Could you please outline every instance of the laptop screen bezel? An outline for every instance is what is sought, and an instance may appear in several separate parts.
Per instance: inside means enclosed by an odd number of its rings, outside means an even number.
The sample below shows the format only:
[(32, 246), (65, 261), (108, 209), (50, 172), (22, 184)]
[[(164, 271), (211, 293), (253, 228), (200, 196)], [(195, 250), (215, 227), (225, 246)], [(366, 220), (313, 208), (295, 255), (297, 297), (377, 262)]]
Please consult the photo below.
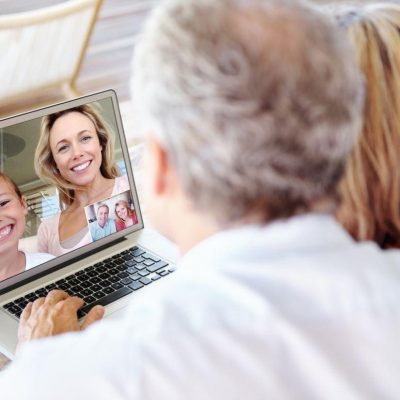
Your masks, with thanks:
[(74, 250), (14, 276), (0, 282), (0, 295), (18, 287), (29, 283), (38, 278), (63, 268), (71, 263), (83, 258), (106, 246), (119, 241), (128, 235), (143, 229), (144, 225), (136, 188), (127, 144), (118, 103), (117, 96), (114, 90), (110, 89), (105, 91), (95, 93), (55, 104), (6, 118), (0, 119), (0, 129), (12, 125), (21, 123), (60, 111), (86, 104), (95, 102), (106, 99), (111, 99), (117, 126), (117, 132), (121, 145), (121, 149), (126, 168), (132, 198), (137, 215), (138, 223), (123, 230), (115, 233)]

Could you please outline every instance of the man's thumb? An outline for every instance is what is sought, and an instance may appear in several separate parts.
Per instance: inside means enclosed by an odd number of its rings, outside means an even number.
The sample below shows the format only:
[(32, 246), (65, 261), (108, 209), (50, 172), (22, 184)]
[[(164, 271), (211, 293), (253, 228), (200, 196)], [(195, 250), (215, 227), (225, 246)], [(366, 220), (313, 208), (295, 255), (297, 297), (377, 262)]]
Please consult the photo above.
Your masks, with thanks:
[(81, 326), (81, 330), (85, 329), (90, 325), (95, 322), (102, 319), (104, 315), (105, 311), (104, 307), (99, 305), (97, 305), (90, 310)]

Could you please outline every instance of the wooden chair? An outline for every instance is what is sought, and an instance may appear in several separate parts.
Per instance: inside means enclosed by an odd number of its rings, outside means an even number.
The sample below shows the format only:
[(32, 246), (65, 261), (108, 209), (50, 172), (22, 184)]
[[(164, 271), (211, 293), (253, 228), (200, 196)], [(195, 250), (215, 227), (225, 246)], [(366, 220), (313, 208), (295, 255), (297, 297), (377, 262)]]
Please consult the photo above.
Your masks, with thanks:
[(79, 95), (76, 82), (93, 29), (103, 0), (72, 0), (57, 5), (18, 14), (0, 15), (0, 114), (7, 105), (38, 96), (44, 90), (55, 88), (61, 88), (65, 97), (69, 98)]

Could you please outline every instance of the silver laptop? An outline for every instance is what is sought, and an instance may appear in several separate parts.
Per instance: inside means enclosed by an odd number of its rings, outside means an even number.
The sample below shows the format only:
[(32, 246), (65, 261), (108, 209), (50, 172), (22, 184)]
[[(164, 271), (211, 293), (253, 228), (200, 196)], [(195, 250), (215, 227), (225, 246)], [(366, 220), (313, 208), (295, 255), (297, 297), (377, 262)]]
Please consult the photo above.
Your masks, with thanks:
[[(127, 147), (116, 95), (114, 91), (108, 90), (1, 120), (0, 125), (0, 171), (12, 179), (27, 200), (27, 214), (25, 218), (25, 229), (19, 236), (17, 248), (25, 253), (27, 262), (23, 271), (7, 277), (0, 281), (0, 352), (12, 359), (15, 352), (19, 317), (27, 302), (46, 295), (50, 290), (58, 288), (83, 298), (86, 303), (77, 316), (83, 317), (93, 305), (99, 304), (106, 305), (106, 317), (118, 317), (122, 308), (126, 305), (131, 295), (139, 295), (150, 285), (156, 285), (158, 280), (173, 273), (177, 254), (176, 249), (171, 243), (153, 230), (144, 228), (131, 162), (131, 157), (138, 157), (134, 150)], [(38, 230), (41, 225), (56, 220), (63, 207), (60, 203), (60, 192), (55, 185), (43, 181), (36, 175), (34, 167), (34, 156), (38, 143), (43, 117), (79, 106), (89, 104), (96, 108), (109, 127), (114, 140), (114, 161), (118, 166), (120, 177), (125, 183), (117, 193), (103, 198), (96, 198), (96, 202), (85, 206), (86, 225), (80, 232), (86, 236), (85, 244), (80, 246), (80, 237), (60, 243), (66, 254), (56, 255), (39, 251)], [(8, 267), (1, 264), (1, 253), (15, 226), (4, 217), (2, 222), (2, 204), (0, 192), (0, 269)], [(124, 226), (117, 204), (130, 211), (130, 223)]]

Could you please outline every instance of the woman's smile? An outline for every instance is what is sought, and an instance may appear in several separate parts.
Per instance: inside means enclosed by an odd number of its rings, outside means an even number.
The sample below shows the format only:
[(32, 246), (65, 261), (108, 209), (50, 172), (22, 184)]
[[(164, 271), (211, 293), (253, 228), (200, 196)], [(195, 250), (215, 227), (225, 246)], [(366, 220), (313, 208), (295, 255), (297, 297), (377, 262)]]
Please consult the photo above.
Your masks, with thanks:
[(77, 165), (71, 168), (72, 171), (79, 174), (85, 173), (90, 165), (91, 165), (91, 159), (90, 161), (84, 162)]

